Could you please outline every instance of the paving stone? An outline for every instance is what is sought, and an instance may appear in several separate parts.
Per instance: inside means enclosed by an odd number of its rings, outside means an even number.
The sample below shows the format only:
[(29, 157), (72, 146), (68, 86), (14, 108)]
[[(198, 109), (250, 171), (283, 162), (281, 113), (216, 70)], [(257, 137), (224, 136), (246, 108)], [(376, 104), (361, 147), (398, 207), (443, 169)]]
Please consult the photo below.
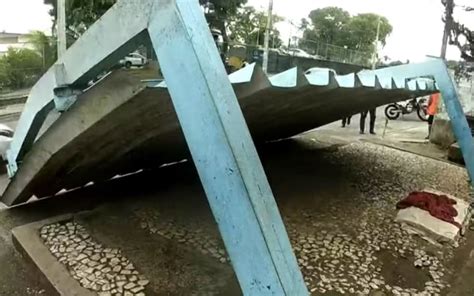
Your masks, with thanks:
[(128, 282), (124, 281), (116, 281), (116, 283), (114, 283), (118, 286), (116, 287), (122, 287)]
[[(111, 259), (109, 263), (111, 266), (115, 266), (120, 263), (120, 259), (115, 257)], [(113, 254), (112, 256), (114, 256)]]
[(99, 261), (101, 258), (102, 257), (98, 254), (96, 254), (92, 256), (89, 258), (93, 261)]
[(127, 283), (126, 286), (125, 284), (123, 288), (126, 290), (129, 290), (137, 286), (136, 285), (136, 284), (132, 282)]
[(145, 288), (142, 286), (138, 286), (130, 289), (132, 291), (130, 292), (137, 293), (143, 291)]

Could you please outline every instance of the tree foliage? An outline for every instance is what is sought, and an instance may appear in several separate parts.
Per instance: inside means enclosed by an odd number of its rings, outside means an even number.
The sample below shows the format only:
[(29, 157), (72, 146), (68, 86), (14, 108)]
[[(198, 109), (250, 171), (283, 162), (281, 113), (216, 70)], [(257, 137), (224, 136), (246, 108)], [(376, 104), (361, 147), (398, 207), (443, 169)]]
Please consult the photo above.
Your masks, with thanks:
[(327, 7), (325, 8), (317, 9), (310, 12), (309, 16), (312, 26), (305, 31), (304, 33), (312, 37), (316, 37), (317, 39), (327, 43), (332, 44), (340, 43), (345, 38), (344, 29), (350, 21), (350, 14), (346, 11), (340, 8), (336, 7)]
[[(115, 0), (68, 0), (66, 6), (66, 18), (68, 41), (69, 44), (79, 37), (117, 1)], [(248, 0), (199, 0), (199, 3), (205, 8), (206, 18), (211, 28), (215, 28), (221, 31), (223, 37), (226, 44), (230, 41), (227, 32), (228, 22), (229, 18), (235, 15), (240, 7), (242, 7)], [(57, 12), (57, 0), (43, 0), (45, 4), (53, 5), (50, 14), (53, 18), (53, 26), (55, 28)]]
[(44, 32), (38, 31), (33, 31), (28, 34), (28, 42), (33, 45), (34, 49), (42, 58), (44, 70), (48, 68), (56, 61), (57, 57), (57, 48), (55, 40), (51, 37), (46, 35)]
[[(69, 38), (75, 39), (79, 38), (82, 34), (116, 2), (116, 0), (66, 0), (66, 14), (67, 34)], [(53, 24), (55, 27), (57, 14), (57, 0), (44, 0), (45, 5), (46, 4), (52, 5), (52, 9), (50, 10), (50, 14), (53, 18)]]
[(34, 50), (26, 49), (19, 49), (9, 48), (6, 54), (0, 57), (0, 89), (6, 88), (13, 89), (18, 89), (32, 85), (43, 72), (43, 64), (41, 56), (37, 54)]
[(379, 41), (382, 46), (386, 45), (386, 40), (392, 31), (392, 27), (386, 18), (376, 14), (368, 13), (360, 14), (352, 16), (346, 11), (337, 7), (328, 7), (317, 9), (310, 12), (309, 17), (309, 21), (305, 19), (302, 22), (300, 28), (304, 30), (303, 35), (303, 39), (300, 45), (303, 49), (311, 51), (318, 46), (318, 42), (330, 44), (354, 50), (372, 52), (377, 48), (374, 48), (375, 44), (378, 23), (380, 18), (380, 30)]
[[(447, 25), (449, 30), (449, 43), (458, 47), (461, 52), (461, 57), (467, 61), (474, 62), (474, 31), (469, 28), (463, 24), (458, 22), (454, 20), (454, 0), (440, 0), (446, 9), (446, 13), (443, 20)], [(463, 7), (464, 10), (468, 12), (474, 12), (474, 7)]]
[(222, 35), (224, 42), (223, 50), (227, 51), (230, 40), (228, 30), (230, 20), (235, 16), (240, 8), (247, 3), (247, 0), (199, 0), (200, 3), (205, 9), (206, 18), (208, 22), (211, 29), (214, 28), (220, 31)]
[[(230, 32), (230, 39), (235, 43), (248, 45), (263, 46), (264, 42), (267, 22), (268, 18), (266, 13), (257, 10), (253, 7), (246, 6), (240, 9), (234, 15), (229, 18), (228, 24), (228, 28)], [(282, 41), (280, 37), (280, 32), (276, 29), (272, 29), (270, 36), (270, 46), (277, 48), (282, 45)], [(277, 23), (283, 20), (283, 18), (273, 14), (272, 21), (273, 23)]]

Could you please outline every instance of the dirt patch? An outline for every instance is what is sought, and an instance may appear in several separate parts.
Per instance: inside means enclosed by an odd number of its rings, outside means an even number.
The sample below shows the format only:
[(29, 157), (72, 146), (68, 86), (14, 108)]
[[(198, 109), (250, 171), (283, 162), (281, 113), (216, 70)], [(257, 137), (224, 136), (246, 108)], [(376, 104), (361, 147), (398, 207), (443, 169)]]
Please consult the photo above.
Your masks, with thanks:
[(430, 281), (429, 273), (427, 271), (420, 268), (416, 268), (413, 264), (415, 258), (412, 254), (405, 257), (400, 257), (400, 255), (384, 250), (377, 253), (377, 257), (382, 264), (382, 270), (381, 272), (388, 285), (409, 289), (414, 288), (418, 290), (424, 290), (424, 283)]

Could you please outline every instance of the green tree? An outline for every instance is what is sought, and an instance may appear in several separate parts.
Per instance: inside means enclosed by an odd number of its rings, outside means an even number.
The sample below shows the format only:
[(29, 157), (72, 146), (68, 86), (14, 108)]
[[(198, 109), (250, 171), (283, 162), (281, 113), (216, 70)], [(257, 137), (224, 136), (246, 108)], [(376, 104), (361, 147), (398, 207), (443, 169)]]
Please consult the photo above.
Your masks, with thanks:
[[(68, 43), (71, 43), (78, 38), (117, 1), (115, 0), (66, 0), (66, 14), (67, 34), (69, 38)], [(46, 4), (52, 5), (52, 9), (50, 10), (50, 14), (53, 18), (53, 32), (56, 24), (57, 10), (57, 0), (44, 0), (45, 5)]]
[(310, 12), (309, 17), (311, 24), (308, 29), (310, 32), (304, 32), (306, 33), (310, 33), (311, 36), (317, 37), (318, 40), (326, 43), (338, 45), (343, 38), (344, 34), (344, 29), (349, 22), (351, 18), (350, 14), (346, 11), (340, 8), (336, 7), (327, 7), (325, 8), (317, 9)]
[(7, 88), (9, 83), (8, 74), (7, 68), (8, 66), (5, 61), (3, 57), (0, 57), (0, 91)]
[(15, 89), (26, 87), (32, 85), (43, 72), (42, 58), (34, 50), (26, 49), (19, 49), (9, 48), (6, 54), (0, 58), (0, 81), (2, 81), (1, 87)]
[(391, 34), (393, 28), (392, 27), (387, 19), (376, 14), (367, 13), (365, 14), (359, 14), (351, 18), (351, 19), (344, 29), (344, 34), (340, 44), (342, 46), (347, 46), (347, 48), (362, 51), (372, 52), (377, 49), (374, 48), (377, 32), (378, 23), (380, 18), (380, 28), (379, 41), (382, 46), (385, 46), (387, 37)]
[(225, 53), (228, 48), (230, 41), (228, 29), (230, 21), (237, 14), (239, 9), (245, 4), (247, 3), (247, 0), (199, 0), (200, 3), (205, 9), (206, 18), (208, 22), (211, 29), (218, 29), (221, 33), (223, 38), (224, 44), (223, 49)]
[(321, 45), (318, 43), (325, 43), (353, 50), (363, 51), (371, 53), (375, 50), (374, 46), (379, 18), (381, 20), (379, 40), (383, 47), (386, 43), (386, 39), (392, 31), (392, 27), (386, 18), (378, 15), (369, 13), (352, 16), (346, 11), (337, 7), (325, 7), (327, 8), (317, 9), (310, 12), (309, 17), (310, 22), (306, 21), (302, 21), (303, 39), (300, 43), (300, 47), (311, 52), (316, 50)]
[[(231, 38), (233, 42), (248, 45), (252, 45), (263, 46), (266, 29), (267, 20), (268, 18), (265, 12), (257, 11), (254, 7), (244, 7), (238, 10), (236, 14), (230, 18), (228, 28), (231, 34)], [(280, 33), (277, 29), (273, 29), (270, 35), (270, 46), (277, 48), (282, 45), (282, 41), (280, 37)], [(272, 18), (273, 23), (281, 22), (283, 18), (274, 14)]]
[(33, 31), (28, 34), (28, 40), (30, 44), (32, 44), (35, 50), (42, 58), (44, 70), (48, 68), (56, 61), (57, 57), (57, 53), (55, 39), (48, 36), (44, 33), (40, 31)]
[[(68, 40), (68, 44), (72, 44), (77, 39), (117, 1), (115, 0), (66, 0), (66, 19)], [(227, 27), (229, 18), (236, 14), (238, 9), (248, 1), (246, 0), (199, 0), (199, 2), (205, 9), (207, 20), (211, 28), (218, 29), (222, 34), (226, 48), (229, 41)], [(44, 3), (52, 6), (50, 13), (53, 19), (53, 32), (56, 24), (57, 9), (56, 11), (57, 0), (44, 0)]]
[[(446, 24), (449, 31), (449, 44), (457, 46), (461, 53), (461, 58), (469, 62), (474, 62), (474, 30), (454, 19), (454, 9), (456, 5), (453, 0), (441, 0), (441, 2), (446, 8), (445, 14), (443, 20)], [(474, 13), (474, 7), (466, 6), (459, 6), (457, 7), (464, 10), (467, 12)]]

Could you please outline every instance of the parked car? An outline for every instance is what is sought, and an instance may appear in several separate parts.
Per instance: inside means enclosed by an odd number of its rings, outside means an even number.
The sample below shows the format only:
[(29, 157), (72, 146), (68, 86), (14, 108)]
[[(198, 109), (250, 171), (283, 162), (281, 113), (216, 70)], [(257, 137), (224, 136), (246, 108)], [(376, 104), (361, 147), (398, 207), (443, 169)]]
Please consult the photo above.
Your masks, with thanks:
[(133, 66), (140, 67), (144, 66), (147, 62), (147, 59), (142, 55), (138, 53), (131, 53), (119, 61), (119, 64), (123, 66), (128, 69), (132, 67)]
[(305, 72), (306, 75), (311, 75), (311, 74), (327, 72), (331, 72), (336, 76), (337, 74), (335, 70), (328, 68), (314, 67), (312, 68), (311, 68), (306, 71)]
[(11, 128), (4, 124), (0, 124), (0, 152), (3, 160), (6, 160), (6, 152), (10, 145), (11, 141), (12, 141), (14, 132)]
[(312, 58), (312, 59), (316, 58), (316, 57), (312, 55), (301, 49), (297, 48), (290, 48), (288, 51), (289, 55), (295, 56), (297, 57), (308, 58)]

